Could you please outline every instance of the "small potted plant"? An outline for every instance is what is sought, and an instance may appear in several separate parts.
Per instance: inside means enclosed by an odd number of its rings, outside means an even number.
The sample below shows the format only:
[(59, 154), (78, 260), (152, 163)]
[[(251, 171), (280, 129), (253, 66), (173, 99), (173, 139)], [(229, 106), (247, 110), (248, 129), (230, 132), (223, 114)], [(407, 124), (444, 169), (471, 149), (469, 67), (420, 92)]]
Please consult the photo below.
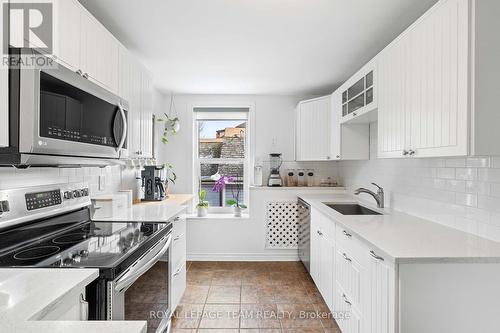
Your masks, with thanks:
[(200, 217), (206, 217), (208, 213), (208, 209), (209, 205), (208, 201), (204, 200), (206, 199), (206, 191), (204, 190), (200, 190), (198, 194), (199, 194), (198, 198), (199, 200), (197, 206), (197, 216)]
[[(225, 203), (229, 206), (234, 207), (234, 216), (237, 217), (241, 217), (244, 209), (247, 209), (247, 207), (244, 203), (240, 202), (240, 198), (243, 187), (241, 182), (236, 182), (235, 184), (236, 186), (231, 187), (232, 195), (233, 199), (228, 199)], [(240, 179), (239, 177), (236, 178)]]

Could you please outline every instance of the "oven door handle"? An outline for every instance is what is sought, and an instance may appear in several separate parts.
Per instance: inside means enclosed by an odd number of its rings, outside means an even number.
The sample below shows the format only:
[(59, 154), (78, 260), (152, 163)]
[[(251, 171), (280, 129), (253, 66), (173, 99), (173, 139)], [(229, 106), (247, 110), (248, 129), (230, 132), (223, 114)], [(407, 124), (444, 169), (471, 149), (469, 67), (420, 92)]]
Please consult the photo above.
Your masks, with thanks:
[[(114, 288), (116, 292), (120, 293), (126, 289), (155, 264), (167, 251), (170, 246), (171, 242), (171, 234), (164, 237), (151, 249), (150, 249), (146, 255), (154, 251), (157, 247), (161, 246), (160, 250), (148, 261), (144, 263), (141, 263), (140, 260), (133, 266), (138, 265), (138, 267), (129, 271), (117, 280)], [(160, 245), (164, 243), (163, 247)]]
[(120, 152), (124, 146), (127, 134), (127, 120), (125, 112), (120, 102), (117, 107), (118, 107), (122, 120), (122, 134), (120, 140), (120, 142), (117, 148), (117, 152)]

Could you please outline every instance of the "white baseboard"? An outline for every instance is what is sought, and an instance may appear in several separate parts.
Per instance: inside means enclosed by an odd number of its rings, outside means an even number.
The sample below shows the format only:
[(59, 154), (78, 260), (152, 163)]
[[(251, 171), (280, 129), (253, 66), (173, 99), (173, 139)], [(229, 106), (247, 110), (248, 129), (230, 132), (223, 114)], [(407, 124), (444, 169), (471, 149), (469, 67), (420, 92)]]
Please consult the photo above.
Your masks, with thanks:
[(187, 253), (187, 261), (299, 261), (298, 255), (296, 253), (280, 254), (272, 253), (274, 254), (258, 253)]

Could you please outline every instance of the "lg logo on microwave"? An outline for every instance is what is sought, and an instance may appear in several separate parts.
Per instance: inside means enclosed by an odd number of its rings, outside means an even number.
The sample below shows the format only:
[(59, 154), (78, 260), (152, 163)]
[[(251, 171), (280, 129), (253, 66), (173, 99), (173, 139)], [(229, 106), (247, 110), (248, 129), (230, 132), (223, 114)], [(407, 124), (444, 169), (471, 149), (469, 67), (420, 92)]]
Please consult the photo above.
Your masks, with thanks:
[(15, 48), (19, 48), (28, 49), (35, 48), (46, 54), (52, 54), (53, 48), (53, 3), (35, 2), (37, 3), (18, 1), (10, 1), (10, 4), (3, 3), (3, 20), (4, 24), (3, 28), (4, 32), (3, 44), (4, 54), (8, 54), (9, 45)]

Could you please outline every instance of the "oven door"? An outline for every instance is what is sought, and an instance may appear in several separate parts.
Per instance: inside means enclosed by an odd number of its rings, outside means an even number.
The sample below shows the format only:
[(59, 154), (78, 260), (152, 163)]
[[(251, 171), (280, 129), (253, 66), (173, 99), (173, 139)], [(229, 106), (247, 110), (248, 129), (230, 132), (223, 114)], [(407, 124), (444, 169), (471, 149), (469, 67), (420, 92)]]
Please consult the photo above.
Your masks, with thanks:
[(154, 331), (158, 333), (162, 333), (167, 331), (169, 327), (171, 311), (170, 306), (170, 298), (169, 294), (171, 281), (170, 269), (168, 260), (171, 250), (171, 233), (163, 237), (122, 274), (113, 281), (107, 282), (107, 320), (146, 320), (148, 324), (148, 331)]
[(74, 72), (59, 64), (57, 68), (39, 69), (19, 68), (19, 85), (13, 88), (18, 88), (20, 121), (19, 128), (19, 152), (23, 154), (36, 154), (78, 157), (110, 158), (115, 159), (127, 157), (127, 116), (128, 104), (112, 93)]

